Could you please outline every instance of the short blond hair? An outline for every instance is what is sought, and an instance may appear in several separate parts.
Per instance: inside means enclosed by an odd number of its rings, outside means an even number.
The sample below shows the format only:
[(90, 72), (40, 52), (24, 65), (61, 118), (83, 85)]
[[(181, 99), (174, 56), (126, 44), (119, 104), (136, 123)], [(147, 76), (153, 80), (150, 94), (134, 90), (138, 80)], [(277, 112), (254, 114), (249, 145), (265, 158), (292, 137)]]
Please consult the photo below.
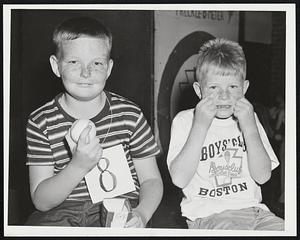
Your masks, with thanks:
[(236, 42), (232, 41), (222, 38), (217, 38), (204, 43), (200, 48), (196, 68), (196, 76), (198, 83), (205, 78), (206, 74), (211, 73), (218, 75), (239, 75), (243, 81), (246, 79), (246, 61), (244, 53), (242, 47)]
[(55, 53), (57, 57), (59, 57), (60, 49), (62, 41), (76, 39), (83, 36), (88, 36), (97, 38), (107, 40), (109, 49), (108, 56), (109, 58), (112, 46), (112, 34), (109, 29), (105, 27), (102, 23), (93, 18), (87, 17), (76, 17), (74, 18), (68, 19), (63, 22), (54, 30), (53, 37), (53, 42), (55, 46)]

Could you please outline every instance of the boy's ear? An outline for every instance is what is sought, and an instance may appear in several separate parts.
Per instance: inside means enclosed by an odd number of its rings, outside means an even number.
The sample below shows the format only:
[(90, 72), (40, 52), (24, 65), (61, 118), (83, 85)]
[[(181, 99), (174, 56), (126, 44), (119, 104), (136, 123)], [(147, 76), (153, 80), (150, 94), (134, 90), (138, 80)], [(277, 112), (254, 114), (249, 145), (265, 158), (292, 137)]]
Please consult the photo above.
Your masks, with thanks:
[(201, 90), (199, 82), (194, 82), (193, 85), (194, 90), (196, 94), (199, 98), (200, 100), (202, 96), (201, 95)]
[(110, 75), (113, 67), (113, 61), (111, 58), (108, 63), (107, 75), (107, 79)]
[(53, 72), (57, 77), (61, 77), (59, 70), (58, 64), (58, 60), (55, 55), (51, 55), (49, 59), (51, 67)]
[(249, 80), (245, 80), (244, 82), (243, 89), (243, 94), (245, 95), (249, 86)]

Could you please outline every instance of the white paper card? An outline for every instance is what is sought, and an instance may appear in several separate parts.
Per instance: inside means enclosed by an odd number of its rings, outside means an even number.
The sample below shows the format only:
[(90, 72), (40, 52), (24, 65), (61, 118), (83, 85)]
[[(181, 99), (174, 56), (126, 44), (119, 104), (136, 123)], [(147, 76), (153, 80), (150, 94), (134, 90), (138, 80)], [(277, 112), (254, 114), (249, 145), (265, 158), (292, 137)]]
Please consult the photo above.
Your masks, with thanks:
[(125, 205), (125, 199), (122, 199), (115, 198), (111, 199), (104, 199), (103, 202), (104, 207), (110, 212), (113, 212), (113, 218), (110, 224), (110, 227), (124, 227), (125, 224), (128, 216), (128, 210)]
[(124, 227), (125, 224), (128, 216), (128, 212), (115, 212), (111, 223), (111, 227), (113, 228)]
[(92, 202), (95, 203), (102, 201), (105, 198), (112, 198), (135, 190), (135, 186), (130, 171), (122, 145), (117, 145), (110, 148), (103, 149), (103, 154), (97, 166), (94, 167), (85, 177), (86, 182), (88, 190), (90, 194)]
[(115, 198), (111, 199), (105, 199), (103, 200), (103, 204), (106, 209), (111, 212), (124, 212), (122, 211), (128, 212), (128, 211), (124, 204), (125, 204), (125, 199)]

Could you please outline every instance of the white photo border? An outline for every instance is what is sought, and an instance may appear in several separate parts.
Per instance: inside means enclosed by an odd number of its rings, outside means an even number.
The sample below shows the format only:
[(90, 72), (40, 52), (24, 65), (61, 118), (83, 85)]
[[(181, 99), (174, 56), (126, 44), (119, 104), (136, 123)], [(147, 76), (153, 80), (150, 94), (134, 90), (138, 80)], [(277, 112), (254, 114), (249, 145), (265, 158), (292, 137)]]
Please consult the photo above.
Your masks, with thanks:
[[(296, 163), (296, 64), (296, 8), (295, 4), (287, 3), (275, 4), (270, 4), (110, 4), (38, 4), (3, 4), (3, 82), (4, 86), (3, 90), (4, 104), (4, 133), (3, 137), (4, 149), (4, 236), (242, 236), (295, 236), (297, 232), (297, 227), (296, 216), (297, 212), (296, 189), (296, 176), (297, 172)], [(9, 165), (9, 118), (10, 96), (10, 56), (11, 16), (11, 11), (15, 9), (38, 9), (101, 10), (191, 10), (189, 9), (198, 10), (264, 11), (286, 11), (286, 80), (286, 89), (285, 100), (286, 111), (285, 138), (286, 142), (285, 147), (285, 157), (288, 161), (285, 162), (285, 184), (286, 188), (285, 195), (285, 230), (281, 232), (277, 231), (241, 231), (203, 230), (181, 229), (123, 229), (68, 227), (48, 227), (8, 226), (8, 187)]]

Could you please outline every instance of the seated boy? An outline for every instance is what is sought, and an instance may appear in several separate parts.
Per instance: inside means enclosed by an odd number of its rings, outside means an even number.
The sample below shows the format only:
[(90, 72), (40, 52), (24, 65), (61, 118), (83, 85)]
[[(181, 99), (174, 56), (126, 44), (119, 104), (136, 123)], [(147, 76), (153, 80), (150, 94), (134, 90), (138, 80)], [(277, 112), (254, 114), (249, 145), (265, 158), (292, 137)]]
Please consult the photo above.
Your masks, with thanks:
[(189, 228), (210, 229), (231, 229), (284, 230), (284, 221), (270, 212), (266, 206), (261, 203), (262, 199), (260, 185), (268, 181), (271, 175), (271, 170), (278, 166), (278, 161), (251, 104), (244, 96), (250, 83), (246, 78), (246, 62), (242, 48), (237, 43), (223, 39), (215, 39), (207, 42), (200, 49), (196, 69), (197, 82), (193, 84), (194, 89), (200, 100), (194, 109), (185, 110), (177, 114), (173, 120), (171, 132), (171, 137), (167, 161), (169, 170), (174, 184), (183, 189), (184, 197), (181, 203), (182, 215), (186, 217)]
[[(54, 31), (53, 40), (56, 47), (55, 55), (50, 56), (50, 64), (55, 75), (61, 78), (66, 91), (59, 94), (51, 101), (39, 108), (30, 115), (27, 127), (27, 143), (28, 147), (27, 162), (29, 169), (31, 195), (33, 203), (37, 210), (28, 218), (27, 225), (83, 226), (100, 226), (100, 203), (93, 204), (90, 197), (84, 177), (98, 162), (101, 158), (103, 149), (122, 144), (135, 186), (135, 191), (119, 196), (129, 200), (133, 208), (132, 218), (126, 223), (125, 227), (145, 227), (161, 200), (163, 190), (161, 177), (158, 169), (155, 156), (159, 153), (159, 149), (155, 141), (150, 128), (141, 110), (137, 105), (123, 97), (104, 90), (105, 84), (112, 70), (113, 62), (110, 58), (110, 53), (112, 46), (112, 37), (110, 32), (100, 23), (94, 19), (86, 17), (67, 19)], [(81, 134), (77, 145), (72, 152), (68, 147), (65, 136), (74, 121), (82, 118), (91, 120), (96, 126), (96, 137), (92, 139), (89, 138), (90, 127), (86, 127)]]

